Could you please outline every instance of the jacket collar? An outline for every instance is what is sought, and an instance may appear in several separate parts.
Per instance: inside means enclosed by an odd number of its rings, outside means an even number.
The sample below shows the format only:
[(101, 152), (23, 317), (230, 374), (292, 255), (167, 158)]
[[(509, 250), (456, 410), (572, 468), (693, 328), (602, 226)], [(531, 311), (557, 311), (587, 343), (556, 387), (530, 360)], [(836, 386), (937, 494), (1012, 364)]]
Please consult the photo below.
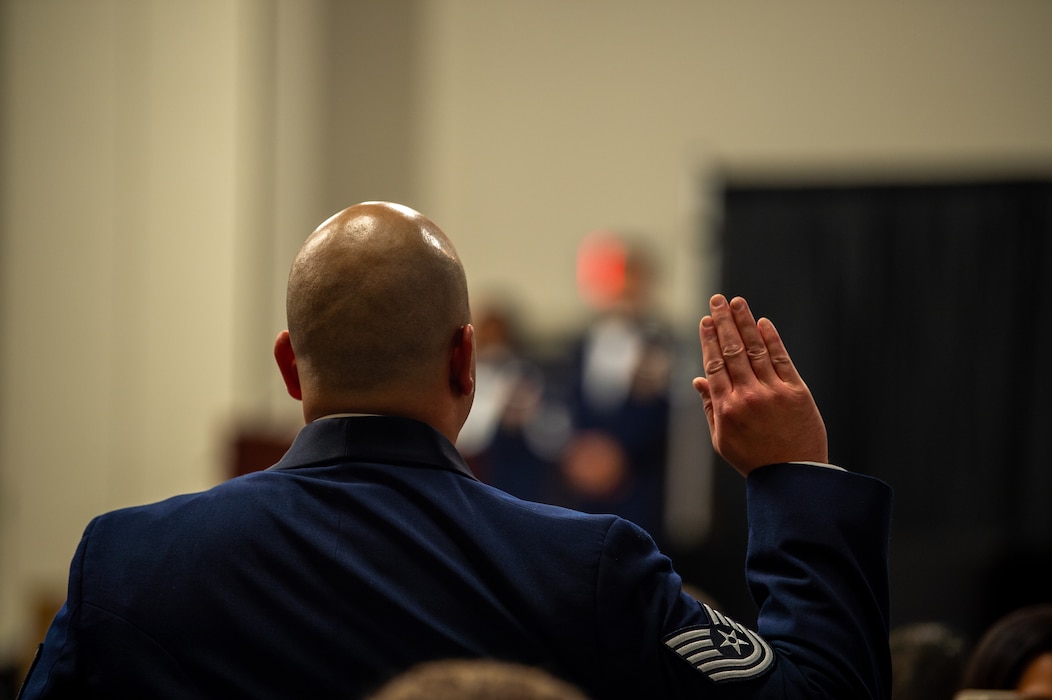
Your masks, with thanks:
[(414, 467), (441, 468), (459, 472), (472, 479), (476, 479), (458, 451), (446, 437), (427, 424), (409, 418), (369, 415), (344, 416), (340, 415), (314, 421), (303, 427), (282, 459), (269, 469), (279, 470), (348, 462), (386, 463)]

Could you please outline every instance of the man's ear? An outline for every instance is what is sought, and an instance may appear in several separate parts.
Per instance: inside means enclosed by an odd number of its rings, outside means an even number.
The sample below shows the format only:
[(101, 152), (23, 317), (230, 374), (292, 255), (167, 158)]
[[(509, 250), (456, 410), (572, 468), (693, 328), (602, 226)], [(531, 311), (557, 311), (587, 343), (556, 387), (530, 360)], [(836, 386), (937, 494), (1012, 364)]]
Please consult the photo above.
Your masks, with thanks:
[(463, 396), (473, 396), (475, 388), (475, 350), (474, 329), (471, 324), (467, 324), (458, 329), (457, 335), (451, 356), (450, 371), (450, 385), (453, 390)]
[(302, 400), (302, 392), (295, 354), (293, 349), (288, 331), (284, 330), (279, 333), (275, 342), (274, 351), (275, 359), (287, 389), (288, 395), (297, 400)]

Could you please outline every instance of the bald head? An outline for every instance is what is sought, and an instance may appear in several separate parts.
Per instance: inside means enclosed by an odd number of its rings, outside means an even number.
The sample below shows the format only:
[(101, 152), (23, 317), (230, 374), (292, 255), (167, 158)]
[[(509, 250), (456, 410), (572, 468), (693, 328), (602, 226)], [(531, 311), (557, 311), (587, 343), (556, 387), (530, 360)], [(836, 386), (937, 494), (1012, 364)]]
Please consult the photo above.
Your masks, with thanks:
[(384, 402), (399, 392), (415, 390), (419, 399), (423, 385), (446, 382), (450, 355), (470, 317), (466, 280), (462, 266), (451, 242), (435, 224), (414, 210), (392, 203), (368, 202), (349, 207), (328, 219), (307, 239), (292, 265), (287, 288), (288, 333), (305, 396), (337, 397), (346, 402), (366, 397)]

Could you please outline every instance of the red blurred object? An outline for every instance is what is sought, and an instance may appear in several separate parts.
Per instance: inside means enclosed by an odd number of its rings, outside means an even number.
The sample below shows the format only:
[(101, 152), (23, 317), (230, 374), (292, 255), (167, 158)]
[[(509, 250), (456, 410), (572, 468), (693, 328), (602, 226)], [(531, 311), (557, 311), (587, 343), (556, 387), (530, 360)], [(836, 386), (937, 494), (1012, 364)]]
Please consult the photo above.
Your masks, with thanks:
[(588, 234), (580, 243), (577, 256), (577, 283), (579, 292), (588, 304), (599, 309), (606, 309), (616, 303), (624, 293), (626, 281), (627, 253), (626, 245), (614, 232), (599, 230)]

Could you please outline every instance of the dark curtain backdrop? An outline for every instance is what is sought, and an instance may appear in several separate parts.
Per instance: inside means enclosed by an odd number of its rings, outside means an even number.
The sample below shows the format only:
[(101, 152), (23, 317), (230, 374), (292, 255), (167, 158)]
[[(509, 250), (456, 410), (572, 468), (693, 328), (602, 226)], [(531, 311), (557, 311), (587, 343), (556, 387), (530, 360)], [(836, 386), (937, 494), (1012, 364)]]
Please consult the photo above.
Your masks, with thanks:
[[(896, 493), (891, 551), (893, 624), (940, 618), (973, 635), (1005, 610), (1030, 601), (1052, 599), (1049, 566), (1052, 542), (1052, 179), (971, 183), (852, 186), (800, 186), (728, 184), (723, 193), (721, 291), (746, 296), (756, 313), (773, 319), (826, 418), (833, 462), (888, 481)], [(717, 523), (705, 555), (734, 571), (745, 528), (740, 478), (719, 469)], [(731, 587), (725, 587), (702, 570), (696, 574), (734, 606), (742, 604)]]

